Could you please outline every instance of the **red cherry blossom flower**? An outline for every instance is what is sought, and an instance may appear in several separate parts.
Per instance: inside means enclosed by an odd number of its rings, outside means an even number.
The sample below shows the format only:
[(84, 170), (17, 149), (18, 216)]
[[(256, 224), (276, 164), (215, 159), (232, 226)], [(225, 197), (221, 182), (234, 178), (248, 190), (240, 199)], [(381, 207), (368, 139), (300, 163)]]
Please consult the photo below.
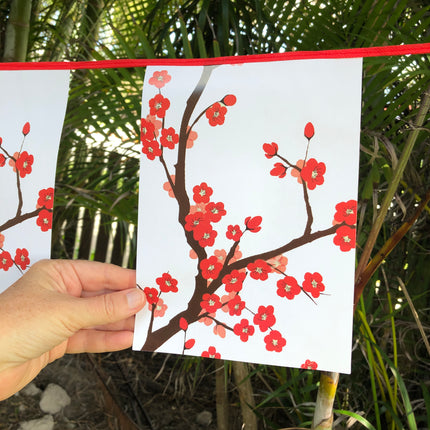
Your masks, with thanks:
[(190, 206), (190, 210), (189, 212), (190, 214), (197, 213), (197, 212), (205, 214), (205, 208), (206, 204), (204, 203), (197, 203), (199, 204), (191, 205)]
[(242, 289), (243, 283), (247, 275), (245, 271), (233, 270), (232, 272), (228, 274), (223, 277), (222, 281), (225, 286), (225, 291), (228, 292), (238, 292)]
[(142, 148), (142, 152), (146, 155), (149, 160), (154, 160), (156, 156), (157, 157), (161, 155), (161, 149), (157, 141), (153, 140), (154, 141), (147, 141), (143, 142)]
[(206, 110), (206, 116), (208, 119), (211, 126), (221, 125), (224, 123), (225, 119), (225, 115), (227, 111), (226, 107), (221, 105), (220, 103), (216, 102)]
[(218, 260), (221, 264), (223, 264), (226, 258), (227, 254), (225, 250), (223, 249), (221, 250), (215, 250), (214, 252), (214, 256), (216, 256)]
[(357, 213), (357, 200), (350, 200), (346, 202), (340, 202), (335, 206), (336, 212), (334, 216), (334, 220), (338, 223), (344, 222), (349, 225), (353, 225), (356, 223)]
[(4, 244), (4, 239), (5, 239), (3, 234), (0, 233), (0, 248), (2, 248)]
[(186, 146), (187, 149), (192, 148), (194, 144), (194, 142), (198, 137), (198, 133), (193, 130), (189, 131), (190, 127), (188, 127), (188, 132), (187, 130), (188, 136)]
[(304, 281), (302, 285), (304, 291), (305, 291), (311, 294), (313, 298), (317, 298), (319, 297), (321, 292), (325, 291), (325, 286), (322, 282), (323, 278), (318, 272), (314, 272), (312, 275), (310, 272), (306, 272), (304, 277)]
[(229, 314), (232, 316), (236, 315), (240, 316), (242, 311), (245, 307), (246, 303), (242, 301), (239, 295), (236, 295), (234, 298), (228, 301), (228, 306)]
[(269, 159), (277, 155), (278, 147), (278, 145), (274, 142), (270, 143), (267, 143), (263, 144), (263, 149), (265, 152), (265, 157)]
[(2, 154), (0, 154), (0, 167), (3, 167), (5, 165), (6, 159), (4, 155)]
[(285, 297), (290, 300), (291, 300), (302, 291), (297, 281), (294, 277), (288, 276), (284, 277), (284, 278), (277, 281), (277, 295), (281, 297)]
[[(175, 196), (174, 192), (169, 181), (168, 181), (163, 184), (163, 189), (168, 192), (169, 197), (174, 198)], [(170, 177), (172, 181), (173, 185), (175, 182), (175, 175), (170, 175)]]
[(280, 255), (275, 257), (268, 260), (267, 261), (267, 262), (272, 269), (272, 272), (285, 272), (287, 264), (288, 264), (288, 258), (283, 255)]
[(280, 178), (284, 178), (286, 175), (287, 170), (287, 166), (286, 166), (281, 163), (278, 162), (274, 164), (274, 166), (270, 172), (270, 175), (274, 176), (278, 176)]
[(205, 210), (207, 215), (210, 222), (219, 222), (222, 217), (222, 216), (226, 215), (226, 212), (224, 208), (224, 204), (221, 202), (216, 203), (212, 202), (210, 202), (205, 206)]
[[(158, 298), (158, 300), (155, 306), (154, 311), (154, 317), (163, 317), (168, 307), (161, 298)], [(150, 306), (149, 310), (152, 310), (152, 305), (148, 305)]]
[(229, 94), (225, 96), (222, 101), (226, 106), (233, 106), (236, 102), (237, 101), (236, 96), (232, 95), (233, 94)]
[(305, 163), (304, 164), (304, 160), (301, 160), (301, 159), (296, 162), (296, 165), (300, 170), (299, 170), (295, 168), (291, 168), (290, 172), (292, 176), (297, 178), (297, 182), (300, 184), (302, 184), (301, 171)]
[(217, 235), (217, 232), (212, 228), (213, 227), (209, 224), (205, 225), (202, 225), (195, 229), (194, 228), (193, 235), (194, 239), (198, 241), (200, 246), (202, 247), (213, 246)]
[(26, 122), (23, 127), (22, 130), (23, 135), (26, 136), (30, 131), (30, 123), (28, 122)]
[(304, 130), (304, 134), (307, 139), (309, 140), (313, 137), (315, 132), (313, 124), (310, 122), (308, 122), (305, 126)]
[(156, 279), (156, 282), (159, 286), (161, 292), (175, 292), (179, 291), (177, 286), (178, 282), (176, 279), (172, 278), (170, 274), (168, 273), (163, 273), (162, 276)]
[(246, 230), (250, 230), (248, 231), (255, 233), (261, 230), (261, 226), (260, 225), (262, 221), (262, 217), (261, 216), (258, 216), (254, 217), (247, 217), (245, 220), (245, 221)]
[(185, 218), (185, 224), (184, 228), (188, 231), (192, 231), (196, 229), (196, 228), (203, 227), (203, 229), (210, 225), (208, 220), (206, 216), (207, 215), (202, 212), (195, 212), (191, 214), (188, 214)]
[(340, 247), (341, 252), (347, 252), (355, 248), (356, 242), (356, 229), (348, 226), (341, 226), (336, 230), (336, 234), (333, 239), (334, 244)]
[(213, 320), (212, 318), (215, 318), (216, 314), (217, 313), (212, 313), (205, 316), (201, 316), (202, 314), (206, 314), (206, 312), (205, 310), (201, 310), (201, 311), (199, 314), (199, 319), (198, 321), (205, 324), (207, 326), (208, 326), (212, 325), (214, 321)]
[(14, 260), (15, 264), (21, 267), (22, 270), (25, 270), (30, 263), (30, 260), (28, 256), (29, 254), (27, 249), (25, 248), (21, 249), (17, 247)]
[(5, 270), (3, 271), (8, 271), (9, 268), (13, 265), (13, 261), (9, 252), (5, 251), (4, 251), (0, 253), (0, 269)]
[[(145, 119), (146, 119), (147, 122), (151, 123), (154, 127), (154, 135), (156, 139), (159, 135), (159, 131), (162, 127), (162, 121), (158, 119), (157, 118), (156, 116), (148, 114)], [(153, 140), (155, 138), (150, 136), (148, 138), (149, 140)]]
[(141, 132), (140, 137), (141, 135), (141, 142), (150, 142), (154, 140), (155, 136), (155, 127), (153, 123), (146, 119), (142, 118), (141, 119), (141, 129), (140, 127)]
[(184, 349), (191, 349), (195, 344), (195, 339), (190, 339), (186, 341), (184, 345)]
[(269, 327), (273, 326), (276, 322), (276, 319), (273, 313), (274, 313), (274, 306), (270, 305), (266, 307), (264, 306), (259, 306), (257, 315), (255, 313), (253, 320), (254, 324), (258, 325), (261, 331), (262, 332), (263, 332), (267, 331)]
[(215, 313), (222, 305), (220, 299), (220, 297), (216, 294), (210, 294), (206, 293), (202, 295), (202, 300), (200, 303), (201, 308), (207, 312), (210, 313)]
[(158, 117), (159, 118), (164, 118), (166, 113), (166, 110), (170, 107), (170, 103), (169, 99), (164, 97), (160, 94), (157, 94), (156, 96), (149, 101), (150, 113), (150, 115), (154, 115)]
[(316, 370), (318, 366), (317, 363), (308, 359), (302, 364), (301, 363), (301, 368), (304, 369), (312, 370)]
[(161, 70), (163, 71), (155, 71), (152, 77), (150, 78), (148, 82), (150, 85), (154, 85), (156, 88), (160, 89), (171, 80), (171, 77), (166, 70)]
[(215, 324), (214, 328), (213, 329), (213, 333), (216, 335), (220, 336), (221, 338), (225, 338), (226, 336), (226, 331), (225, 327), (219, 324)]
[(52, 227), (52, 212), (48, 210), (44, 209), (42, 209), (39, 213), (38, 217), (36, 221), (37, 225), (40, 227), (43, 232), (45, 232), (51, 229)]
[(179, 322), (179, 326), (182, 330), (186, 331), (188, 328), (188, 323), (186, 319), (182, 317), (181, 317)]
[(283, 348), (286, 344), (286, 340), (284, 339), (279, 331), (275, 330), (271, 330), (269, 334), (265, 336), (264, 340), (266, 344), (266, 349), (269, 351), (281, 352)]
[(220, 359), (221, 357), (220, 353), (217, 352), (215, 347), (214, 346), (210, 346), (207, 351), (203, 351), (201, 355), (202, 357), (211, 358)]
[(23, 151), (19, 156), (17, 160), (16, 161), (16, 168), (18, 169), (20, 177), (23, 178), (28, 174), (32, 173), (32, 166), (34, 159), (33, 155), (28, 154), (27, 151)]
[(271, 271), (270, 267), (265, 261), (261, 259), (257, 259), (257, 260), (247, 265), (247, 269), (251, 272), (250, 273), (251, 278), (258, 280), (264, 280), (268, 279), (268, 275)]
[(213, 189), (212, 188), (208, 186), (206, 182), (203, 182), (199, 185), (197, 185), (193, 187), (193, 199), (195, 203), (208, 203), (210, 199), (210, 197), (213, 193)]
[(170, 149), (174, 149), (175, 145), (179, 142), (179, 136), (175, 131), (173, 127), (171, 127), (167, 129), (162, 129), (161, 132), (160, 143), (161, 141), (162, 146), (166, 147)]
[(223, 265), (218, 261), (217, 257), (213, 256), (212, 256), (207, 259), (202, 260), (200, 264), (200, 268), (202, 272), (202, 275), (204, 279), (216, 279), (222, 269)]
[(253, 335), (255, 331), (254, 326), (250, 325), (248, 320), (246, 319), (242, 319), (240, 323), (236, 324), (234, 327), (234, 333), (239, 336), (241, 341), (246, 342), (248, 341), (249, 336)]
[(227, 238), (236, 242), (239, 241), (243, 233), (238, 225), (229, 225), (227, 229), (226, 236)]
[(326, 165), (322, 162), (318, 162), (313, 157), (307, 161), (305, 165), (301, 171), (301, 178), (306, 182), (308, 189), (313, 190), (318, 185), (322, 185), (324, 182), (324, 176), (323, 176), (326, 171)]
[(39, 197), (37, 203), (37, 208), (44, 207), (47, 209), (53, 209), (54, 197), (54, 190), (51, 186), (50, 188), (40, 190), (39, 193)]
[(19, 157), (19, 152), (15, 152), (13, 155), (13, 158), (10, 158), (8, 164), (12, 167), (14, 172), (16, 172), (16, 164), (15, 159), (16, 161)]
[(235, 292), (231, 292), (227, 294), (222, 296), (221, 299), (222, 306), (221, 308), (223, 312), (228, 313), (229, 311), (228, 302), (232, 300), (236, 297), (237, 293)]
[[(158, 292), (155, 288), (145, 287), (143, 291), (144, 291), (145, 295), (146, 295), (147, 301), (150, 306), (156, 304), (158, 301)], [(150, 309), (152, 309), (151, 306)]]

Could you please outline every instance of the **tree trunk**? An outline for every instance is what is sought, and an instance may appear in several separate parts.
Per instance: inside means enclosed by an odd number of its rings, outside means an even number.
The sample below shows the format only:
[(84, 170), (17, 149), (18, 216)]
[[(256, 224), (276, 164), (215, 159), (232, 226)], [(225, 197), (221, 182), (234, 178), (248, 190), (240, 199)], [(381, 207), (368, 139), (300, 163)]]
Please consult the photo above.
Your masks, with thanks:
[(323, 430), (332, 429), (333, 417), (333, 405), (340, 373), (332, 372), (321, 372), (320, 384), (318, 392), (315, 410), (312, 425), (312, 430)]
[(229, 430), (229, 407), (227, 390), (226, 377), (226, 364), (224, 360), (217, 360), (216, 363), (218, 366), (215, 373), (216, 379), (216, 400), (217, 422), (217, 430)]
[(28, 41), (29, 35), (31, 11), (31, 0), (12, 0), (10, 13), (6, 29), (4, 51), (3, 58), (3, 62), (25, 62), (27, 55)]
[(240, 429), (247, 430), (257, 430), (257, 418), (253, 410), (255, 408), (255, 404), (252, 385), (249, 376), (247, 364), (242, 362), (232, 362), (232, 366), (240, 401), (243, 421), (243, 427)]

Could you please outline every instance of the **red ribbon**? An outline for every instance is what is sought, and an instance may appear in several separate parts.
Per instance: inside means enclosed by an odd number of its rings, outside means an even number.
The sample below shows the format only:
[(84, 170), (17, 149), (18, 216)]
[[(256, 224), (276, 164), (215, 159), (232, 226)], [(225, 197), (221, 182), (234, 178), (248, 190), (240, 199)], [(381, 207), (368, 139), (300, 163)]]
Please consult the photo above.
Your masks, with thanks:
[(312, 51), (296, 51), (280, 53), (218, 57), (212, 58), (178, 59), (161, 58), (151, 59), (124, 59), (93, 61), (61, 62), (18, 62), (0, 63), (0, 70), (61, 70), (94, 69), (121, 68), (154, 66), (178, 66), (201, 65), (238, 64), (247, 63), (280, 61), (314, 59), (361, 58), (364, 57), (395, 56), (423, 54), (430, 54), (430, 43), (421, 43), (419, 44), (411, 44), (388, 46), (332, 50)]

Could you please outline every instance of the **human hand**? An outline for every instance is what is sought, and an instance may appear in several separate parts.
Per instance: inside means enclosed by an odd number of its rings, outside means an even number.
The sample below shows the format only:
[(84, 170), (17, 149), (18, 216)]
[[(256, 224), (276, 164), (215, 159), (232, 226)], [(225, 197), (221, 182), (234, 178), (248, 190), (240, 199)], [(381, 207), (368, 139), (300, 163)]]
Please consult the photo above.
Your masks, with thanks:
[(134, 314), (144, 307), (146, 301), (145, 294), (136, 288), (135, 271), (104, 263), (64, 260), (44, 260), (35, 264), (14, 284), (0, 295), (0, 400), (4, 399), (18, 391), (34, 378), (46, 365), (67, 353), (100, 352), (120, 350), (130, 347), (132, 343), (134, 320)]

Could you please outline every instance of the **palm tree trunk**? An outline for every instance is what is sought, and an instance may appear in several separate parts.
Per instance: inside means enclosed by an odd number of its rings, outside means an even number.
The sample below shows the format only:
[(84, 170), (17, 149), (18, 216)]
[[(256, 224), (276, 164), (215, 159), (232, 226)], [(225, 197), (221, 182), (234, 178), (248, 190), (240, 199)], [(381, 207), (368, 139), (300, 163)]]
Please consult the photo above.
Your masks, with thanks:
[(3, 62), (22, 62), (26, 60), (29, 34), (32, 2), (31, 0), (12, 0), (10, 12), (5, 34), (5, 41), (3, 58)]
[(253, 390), (246, 363), (240, 362), (232, 362), (232, 366), (236, 384), (239, 394), (243, 423), (243, 430), (257, 430), (257, 418), (253, 410), (255, 407), (255, 402), (253, 394)]
[[(217, 422), (217, 430), (229, 430), (229, 408), (227, 388), (226, 379), (226, 362), (223, 360), (219, 360), (220, 364), (215, 373), (216, 379), (216, 400)], [(218, 364), (218, 361), (215, 362)]]
[(333, 372), (321, 372), (320, 383), (312, 425), (312, 430), (323, 430), (332, 429), (333, 417), (333, 405), (337, 387), (339, 378), (339, 373)]

